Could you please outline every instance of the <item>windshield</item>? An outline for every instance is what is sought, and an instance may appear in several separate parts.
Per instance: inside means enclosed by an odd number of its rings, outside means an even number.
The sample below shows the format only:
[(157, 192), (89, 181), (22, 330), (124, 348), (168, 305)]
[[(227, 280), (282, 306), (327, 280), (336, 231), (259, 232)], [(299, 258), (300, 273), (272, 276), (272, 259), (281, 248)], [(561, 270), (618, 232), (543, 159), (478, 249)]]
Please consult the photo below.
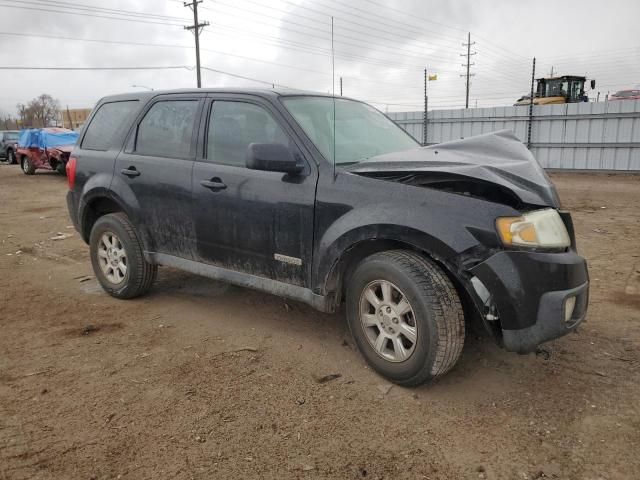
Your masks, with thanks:
[(547, 79), (539, 83), (539, 88), (538, 88), (540, 96), (544, 97), (567, 96), (568, 84), (567, 80), (557, 79)]
[(330, 97), (299, 96), (284, 98), (283, 102), (288, 110), (325, 158), (338, 164), (352, 164), (377, 155), (416, 148), (420, 145), (403, 130), (381, 113), (369, 105), (357, 101), (335, 98), (335, 160), (334, 156), (334, 137), (333, 118), (334, 99)]
[(5, 140), (12, 141), (17, 141), (19, 137), (19, 133), (17, 132), (6, 132), (4, 136)]

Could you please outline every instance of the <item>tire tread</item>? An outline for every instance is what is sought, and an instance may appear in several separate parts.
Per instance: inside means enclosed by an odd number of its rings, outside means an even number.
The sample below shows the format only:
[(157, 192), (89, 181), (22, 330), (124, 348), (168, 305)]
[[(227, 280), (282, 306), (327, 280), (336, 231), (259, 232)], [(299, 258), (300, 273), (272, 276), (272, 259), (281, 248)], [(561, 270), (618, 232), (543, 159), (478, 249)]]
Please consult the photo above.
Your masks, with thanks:
[(408, 250), (389, 250), (372, 255), (366, 260), (382, 260), (391, 262), (401, 268), (411, 279), (416, 285), (428, 303), (434, 315), (434, 319), (437, 329), (437, 344), (435, 356), (435, 360), (432, 365), (427, 365), (415, 375), (408, 379), (395, 382), (405, 386), (416, 386), (435, 379), (444, 375), (453, 367), (459, 358), (463, 349), (465, 333), (465, 323), (463, 309), (455, 287), (441, 268), (431, 259), (416, 252)]
[(105, 288), (109, 294), (118, 298), (125, 299), (131, 299), (145, 294), (151, 287), (157, 275), (157, 265), (147, 262), (144, 256), (142, 243), (139, 239), (134, 227), (125, 213), (121, 212), (117, 212), (108, 214), (100, 218), (93, 227), (95, 228), (100, 222), (109, 221), (113, 221), (118, 223), (125, 231), (129, 239), (132, 251), (126, 253), (135, 261), (129, 261), (129, 265), (135, 269), (130, 273), (129, 278), (134, 282), (127, 284), (123, 289), (117, 290)]

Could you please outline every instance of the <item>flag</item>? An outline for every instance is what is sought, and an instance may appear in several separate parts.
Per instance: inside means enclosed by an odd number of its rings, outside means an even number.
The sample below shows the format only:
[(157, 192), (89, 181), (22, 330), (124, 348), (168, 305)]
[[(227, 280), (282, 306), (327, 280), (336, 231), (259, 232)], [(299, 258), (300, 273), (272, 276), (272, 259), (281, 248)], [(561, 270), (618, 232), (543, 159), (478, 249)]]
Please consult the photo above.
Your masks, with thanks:
[(438, 79), (438, 78), (437, 74), (432, 74), (434, 75), (428, 75), (428, 80), (430, 81), (434, 81)]

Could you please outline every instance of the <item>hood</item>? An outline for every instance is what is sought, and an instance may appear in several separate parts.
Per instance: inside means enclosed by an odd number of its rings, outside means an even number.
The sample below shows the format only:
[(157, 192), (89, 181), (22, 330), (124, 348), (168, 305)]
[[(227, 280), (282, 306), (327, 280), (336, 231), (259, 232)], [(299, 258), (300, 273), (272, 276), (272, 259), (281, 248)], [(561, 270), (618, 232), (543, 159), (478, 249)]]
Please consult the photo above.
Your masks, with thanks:
[[(500, 201), (505, 198), (504, 203), (518, 203), (559, 208), (560, 204), (556, 190), (546, 173), (522, 142), (509, 130), (495, 132), (410, 150), (390, 153), (370, 158), (345, 168), (351, 173), (405, 183), (453, 191), (460, 193), (483, 197), (492, 201)], [(515, 201), (506, 201), (510, 197)]]

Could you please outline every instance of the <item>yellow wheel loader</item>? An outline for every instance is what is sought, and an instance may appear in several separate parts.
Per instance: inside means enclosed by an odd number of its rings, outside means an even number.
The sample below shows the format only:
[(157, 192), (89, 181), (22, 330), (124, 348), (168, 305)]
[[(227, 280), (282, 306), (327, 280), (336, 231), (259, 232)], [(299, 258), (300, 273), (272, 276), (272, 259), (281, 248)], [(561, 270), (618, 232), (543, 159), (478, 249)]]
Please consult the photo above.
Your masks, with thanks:
[[(547, 78), (541, 78), (537, 79), (537, 86), (534, 94), (533, 105), (563, 104), (567, 103), (588, 102), (588, 97), (585, 92), (585, 82), (588, 80), (583, 76), (574, 76), (566, 75), (566, 76)], [(517, 100), (514, 105), (530, 105), (530, 95), (525, 95)], [(595, 79), (590, 80), (590, 88), (595, 89)]]

